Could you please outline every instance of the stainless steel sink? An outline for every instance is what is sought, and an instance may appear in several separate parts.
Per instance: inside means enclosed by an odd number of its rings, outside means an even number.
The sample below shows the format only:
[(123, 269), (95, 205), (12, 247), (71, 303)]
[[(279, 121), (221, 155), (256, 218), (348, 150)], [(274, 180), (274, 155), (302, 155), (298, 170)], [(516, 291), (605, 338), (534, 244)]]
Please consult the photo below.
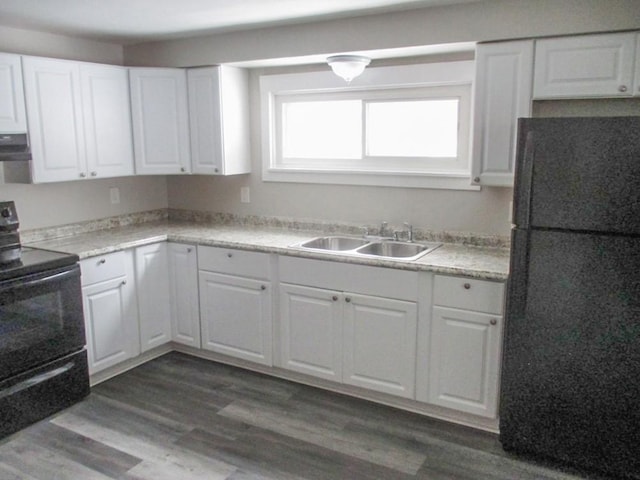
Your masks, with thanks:
[(303, 248), (333, 251), (343, 251), (352, 250), (369, 243), (367, 240), (358, 238), (337, 236), (328, 236), (324, 237), (319, 237), (300, 244), (299, 246)]
[(417, 258), (431, 251), (441, 245), (436, 243), (425, 244), (404, 242), (388, 241), (383, 242), (378, 242), (370, 243), (357, 249), (356, 253), (381, 257), (409, 259)]
[(436, 243), (419, 243), (349, 237), (347, 236), (324, 236), (312, 239), (292, 246), (292, 247), (307, 250), (313, 250), (346, 255), (375, 257), (402, 260), (415, 260), (439, 247), (442, 244)]

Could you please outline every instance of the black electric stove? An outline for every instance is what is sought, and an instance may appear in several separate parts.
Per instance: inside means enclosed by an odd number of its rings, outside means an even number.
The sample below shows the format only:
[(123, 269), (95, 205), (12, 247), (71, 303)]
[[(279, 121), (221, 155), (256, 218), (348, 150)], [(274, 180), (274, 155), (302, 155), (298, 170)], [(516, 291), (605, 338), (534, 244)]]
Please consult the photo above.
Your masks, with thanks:
[(21, 246), (18, 228), (18, 219), (13, 202), (0, 202), (0, 438), (71, 405), (90, 394), (79, 265), (77, 255)]

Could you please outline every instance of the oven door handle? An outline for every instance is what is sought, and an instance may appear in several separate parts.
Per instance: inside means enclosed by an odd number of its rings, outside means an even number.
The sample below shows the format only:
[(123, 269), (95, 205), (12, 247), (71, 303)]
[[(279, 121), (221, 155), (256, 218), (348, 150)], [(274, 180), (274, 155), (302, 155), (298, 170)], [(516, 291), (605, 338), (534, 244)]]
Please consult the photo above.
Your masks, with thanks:
[(13, 282), (20, 288), (27, 288), (36, 287), (40, 285), (65, 279), (71, 277), (79, 275), (79, 270), (75, 268), (71, 269), (60, 272), (52, 275), (48, 275), (44, 277), (33, 280), (24, 281), (20, 281)]
[(1, 391), (0, 392), (0, 399), (10, 396), (44, 382), (69, 371), (75, 366), (75, 362), (68, 362), (62, 366), (53, 370), (41, 374), (18, 383)]

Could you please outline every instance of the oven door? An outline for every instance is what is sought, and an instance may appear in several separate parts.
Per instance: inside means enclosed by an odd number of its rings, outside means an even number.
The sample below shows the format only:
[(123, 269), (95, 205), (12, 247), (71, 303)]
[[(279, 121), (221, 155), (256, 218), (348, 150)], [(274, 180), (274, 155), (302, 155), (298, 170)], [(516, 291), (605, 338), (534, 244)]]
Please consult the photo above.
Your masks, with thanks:
[(85, 344), (85, 338), (80, 279), (80, 267), (76, 264), (69, 267), (50, 270), (0, 282), (0, 367), (0, 380), (82, 349)]

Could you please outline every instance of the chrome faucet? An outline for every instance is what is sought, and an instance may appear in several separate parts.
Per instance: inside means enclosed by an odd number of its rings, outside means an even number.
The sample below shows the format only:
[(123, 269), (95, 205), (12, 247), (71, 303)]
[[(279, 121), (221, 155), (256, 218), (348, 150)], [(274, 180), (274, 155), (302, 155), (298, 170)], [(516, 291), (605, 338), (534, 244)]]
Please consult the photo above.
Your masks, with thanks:
[(379, 232), (379, 236), (382, 237), (386, 237), (385, 233), (387, 233), (388, 222), (384, 221), (381, 224)]
[(397, 230), (393, 232), (393, 240), (397, 241), (401, 240), (401, 236), (404, 237), (406, 242), (414, 242), (414, 238), (413, 229), (412, 225), (405, 221), (404, 223), (405, 230), (401, 231)]

